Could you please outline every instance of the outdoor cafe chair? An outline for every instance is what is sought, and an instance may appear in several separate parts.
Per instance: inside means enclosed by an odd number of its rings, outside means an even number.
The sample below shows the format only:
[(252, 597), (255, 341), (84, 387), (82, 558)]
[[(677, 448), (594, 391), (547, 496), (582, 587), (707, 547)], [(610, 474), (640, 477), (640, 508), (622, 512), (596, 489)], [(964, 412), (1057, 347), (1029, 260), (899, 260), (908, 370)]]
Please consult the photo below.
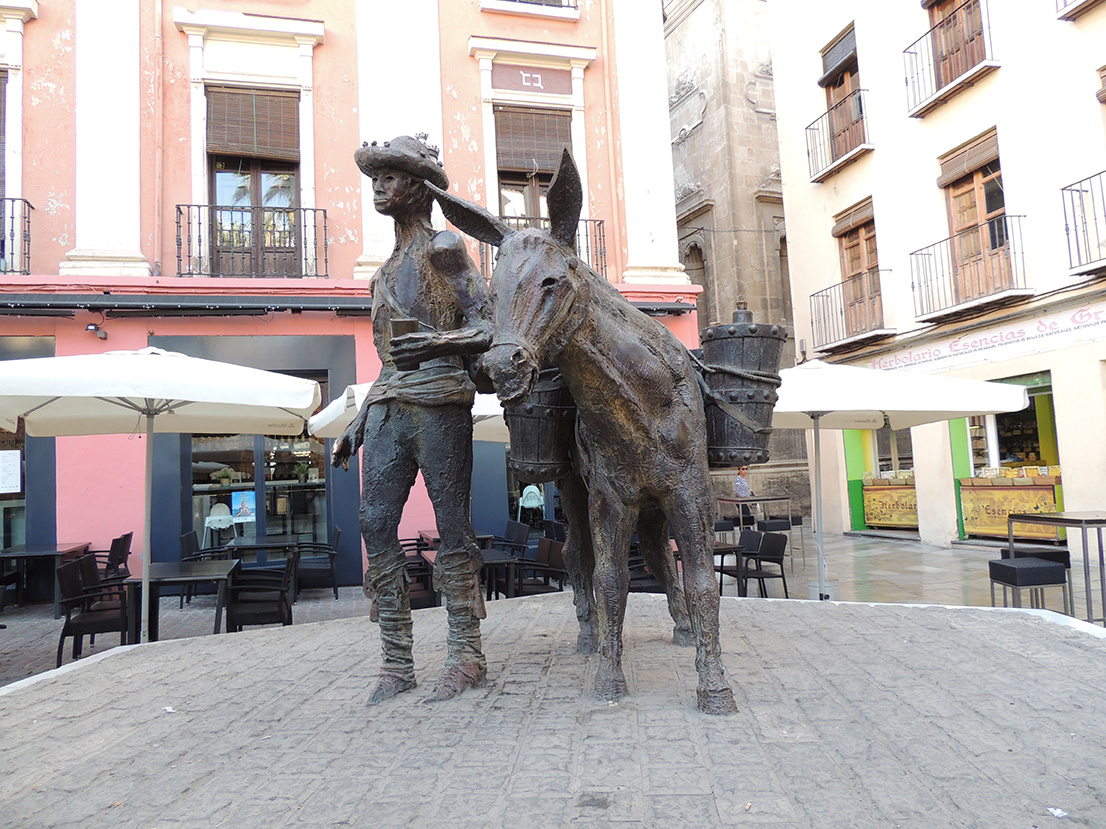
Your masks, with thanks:
[[(94, 636), (98, 633), (119, 632), (121, 645), (127, 644), (128, 624), (126, 594), (119, 586), (101, 585), (97, 588), (86, 588), (82, 575), (82, 569), (88, 566), (78, 559), (60, 564), (56, 570), (61, 603), (65, 616), (57, 651), (56, 667), (61, 667), (65, 641), (69, 637), (73, 638), (73, 660), (81, 656), (84, 635)], [(94, 566), (96, 557), (91, 557)]]
[(295, 547), (289, 553), (281, 570), (259, 569), (240, 570), (234, 577), (229, 592), (227, 611), (227, 630), (237, 632), (247, 625), (281, 624), (287, 626), (292, 624), (292, 595), (299, 552)]
[[(743, 574), (744, 565), (742, 563), (743, 556), (755, 554), (759, 550), (762, 541), (763, 533), (755, 530), (742, 529), (738, 536), (737, 544), (738, 550), (734, 551), (737, 561), (734, 565), (726, 565), (724, 556), (722, 562), (714, 566), (715, 572), (719, 574), (719, 592), (721, 596), (725, 577), (729, 577), (738, 581), (741, 585), (741, 594), (746, 594), (745, 584)], [(732, 524), (731, 520), (726, 522)]]
[(525, 558), (528, 548), (530, 526), (524, 523), (508, 519), (502, 536), (493, 536), (486, 545), (488, 549), (497, 549), (511, 554), (518, 558)]
[(130, 575), (127, 564), (134, 532), (128, 532), (112, 540), (108, 550), (89, 550), (89, 554), (95, 555), (101, 575), (106, 578), (125, 578)]
[[(547, 537), (542, 537), (538, 541), (535, 559), (519, 562), (514, 596), (535, 595), (563, 591), (567, 578), (567, 572), (563, 559), (563, 549), (564, 543)], [(496, 591), (509, 595), (505, 583), (496, 582)]]
[(333, 530), (333, 544), (303, 542), (298, 545), (300, 555), (297, 574), (297, 593), (305, 588), (328, 587), (332, 589), (336, 600), (338, 599), (338, 583), (335, 562), (338, 551), (338, 545), (343, 530), (336, 525)]
[[(229, 552), (226, 547), (216, 547), (200, 548), (198, 536), (194, 529), (180, 536), (181, 561), (199, 561), (219, 559), (225, 559), (229, 557)], [(190, 603), (195, 594), (196, 584), (187, 584), (181, 588), (179, 603), (179, 608), (183, 609), (185, 602)]]
[[(772, 579), (781, 579), (785, 599), (789, 598), (784, 565), (784, 560), (786, 556), (787, 536), (782, 533), (765, 532), (755, 555), (745, 557), (741, 577), (745, 585), (745, 594), (748, 595), (748, 581), (753, 580), (758, 582), (760, 597), (767, 597), (766, 581)], [(778, 571), (769, 568), (778, 566)]]

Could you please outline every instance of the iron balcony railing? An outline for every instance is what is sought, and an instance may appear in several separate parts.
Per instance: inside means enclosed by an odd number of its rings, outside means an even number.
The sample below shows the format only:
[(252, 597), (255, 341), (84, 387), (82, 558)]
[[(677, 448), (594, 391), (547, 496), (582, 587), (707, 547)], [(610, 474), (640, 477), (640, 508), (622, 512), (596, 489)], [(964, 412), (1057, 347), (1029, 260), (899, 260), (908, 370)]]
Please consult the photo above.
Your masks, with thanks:
[(328, 265), (327, 217), (325, 208), (224, 207), (205, 205), (177, 205), (177, 271), (179, 276), (228, 277), (326, 277)]
[(835, 105), (806, 128), (806, 140), (810, 177), (812, 181), (819, 181), (826, 177), (834, 168), (846, 159), (854, 157), (859, 149), (869, 147), (864, 101), (866, 90), (856, 90)]
[(21, 198), (2, 198), (0, 202), (0, 273), (30, 275), (31, 235), (31, 212), (35, 209), (28, 200)]
[(1061, 189), (1064, 208), (1065, 226), (1071, 268), (1085, 268), (1096, 263), (1106, 269), (1106, 171)]
[[(578, 257), (589, 265), (596, 272), (606, 279), (607, 271), (605, 233), (603, 220), (589, 219), (579, 221), (575, 246)], [(518, 230), (530, 227), (545, 229), (550, 227), (550, 219), (538, 217), (499, 217), (512, 229)], [(494, 265), (495, 255), (492, 246), (482, 242), (480, 246), (480, 269), (486, 279), (490, 279)]]
[(1020, 221), (1022, 216), (1009, 216), (998, 217), (910, 254), (911, 272), (916, 314), (918, 318), (925, 318), (1014, 291), (1025, 292), (1024, 253)]
[(848, 277), (841, 282), (811, 295), (810, 302), (815, 348), (818, 349), (859, 338), (884, 328), (881, 292), (881, 270), (873, 269)]
[(1061, 19), (1068, 20), (1074, 20), (1086, 12), (1099, 5), (1103, 0), (1055, 0), (1056, 12)]
[(912, 112), (943, 90), (951, 91), (956, 81), (979, 65), (993, 58), (988, 12), (986, 0), (967, 0), (904, 51), (908, 105), (908, 111)]

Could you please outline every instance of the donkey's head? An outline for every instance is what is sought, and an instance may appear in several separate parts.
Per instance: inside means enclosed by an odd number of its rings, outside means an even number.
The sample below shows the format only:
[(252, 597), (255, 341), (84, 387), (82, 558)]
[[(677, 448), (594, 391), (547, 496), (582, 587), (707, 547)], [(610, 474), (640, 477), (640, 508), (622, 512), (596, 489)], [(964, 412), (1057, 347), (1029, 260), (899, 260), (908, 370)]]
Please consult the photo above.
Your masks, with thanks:
[(499, 248), (491, 286), (494, 334), (491, 346), (484, 358), (484, 366), (502, 402), (514, 402), (529, 395), (543, 362), (557, 355), (581, 321), (582, 309), (577, 307), (577, 298), (586, 288), (587, 266), (577, 260), (574, 245), (583, 198), (579, 176), (567, 148), (547, 194), (551, 226), (548, 231), (532, 228), (515, 231), (482, 208), (431, 186), (447, 218), (465, 233)]

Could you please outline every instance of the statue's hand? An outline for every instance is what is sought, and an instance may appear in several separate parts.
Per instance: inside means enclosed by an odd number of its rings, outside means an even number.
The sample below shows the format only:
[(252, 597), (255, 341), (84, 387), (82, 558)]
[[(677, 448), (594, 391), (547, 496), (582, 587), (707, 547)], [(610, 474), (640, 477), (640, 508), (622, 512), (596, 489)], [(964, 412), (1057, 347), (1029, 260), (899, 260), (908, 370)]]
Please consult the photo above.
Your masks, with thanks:
[(397, 364), (422, 362), (438, 356), (440, 335), (434, 332), (414, 332), (414, 333), (398, 335), (390, 340), (390, 353), (393, 360)]
[(352, 453), (350, 441), (347, 435), (345, 433), (335, 441), (332, 447), (331, 460), (332, 466), (336, 468), (340, 467), (345, 470), (348, 470), (349, 459)]

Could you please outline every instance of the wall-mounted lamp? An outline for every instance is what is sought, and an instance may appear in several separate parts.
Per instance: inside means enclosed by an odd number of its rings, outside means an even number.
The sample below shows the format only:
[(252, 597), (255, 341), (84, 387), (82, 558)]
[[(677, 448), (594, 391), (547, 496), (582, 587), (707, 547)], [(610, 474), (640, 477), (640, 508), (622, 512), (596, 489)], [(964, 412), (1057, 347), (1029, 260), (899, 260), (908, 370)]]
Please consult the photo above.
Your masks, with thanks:
[(100, 339), (105, 341), (108, 337), (107, 332), (101, 329), (99, 325), (95, 323), (90, 323), (86, 325), (86, 330), (94, 333)]

